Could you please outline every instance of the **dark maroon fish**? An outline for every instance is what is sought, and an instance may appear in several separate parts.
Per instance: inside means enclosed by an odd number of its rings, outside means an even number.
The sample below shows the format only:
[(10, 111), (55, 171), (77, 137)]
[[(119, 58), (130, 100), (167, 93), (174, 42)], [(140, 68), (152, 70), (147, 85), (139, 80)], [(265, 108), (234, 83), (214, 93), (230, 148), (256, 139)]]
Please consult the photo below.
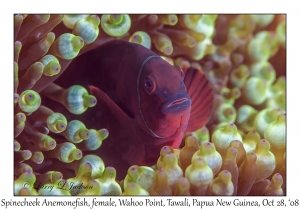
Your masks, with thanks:
[(194, 69), (189, 69), (186, 73), (185, 80), (183, 70), (176, 66), (172, 66), (152, 51), (140, 45), (120, 40), (116, 40), (107, 43), (76, 58), (58, 79), (56, 83), (66, 88), (75, 84), (89, 87), (89, 92), (97, 97), (98, 104), (79, 116), (69, 115), (67, 120), (78, 119), (84, 122), (87, 127), (96, 129), (105, 128), (109, 130), (109, 136), (103, 143), (97, 153), (104, 161), (107, 166), (112, 166), (116, 168), (118, 177), (124, 177), (129, 167), (134, 164), (141, 165), (154, 165), (159, 155), (161, 147), (168, 145), (178, 149), (185, 131), (194, 131), (202, 127), (209, 120), (213, 103), (213, 92), (208, 81), (203, 73)]

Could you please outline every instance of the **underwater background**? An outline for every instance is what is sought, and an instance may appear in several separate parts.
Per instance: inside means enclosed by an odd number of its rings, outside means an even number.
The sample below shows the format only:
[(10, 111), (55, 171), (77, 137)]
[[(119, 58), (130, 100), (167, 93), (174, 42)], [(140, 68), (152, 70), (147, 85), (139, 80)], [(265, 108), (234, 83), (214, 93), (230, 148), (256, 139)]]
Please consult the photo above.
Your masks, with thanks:
[[(14, 171), (14, 195), (285, 195), (286, 191), (286, 32), (286, 16), (281, 14), (253, 15), (247, 14), (223, 15), (206, 14), (154, 15), (95, 15), (19, 14), (14, 16)], [(95, 105), (94, 96), (90, 95), (85, 88), (76, 86), (68, 89), (59, 89), (59, 93), (52, 97), (41, 91), (50, 87), (55, 79), (65, 70), (75, 57), (114, 39), (121, 39), (140, 44), (152, 50), (173, 65), (179, 66), (183, 69), (195, 68), (204, 73), (210, 82), (215, 93), (214, 108), (209, 122), (203, 127), (192, 133), (186, 133), (180, 148), (173, 148), (167, 145), (162, 148), (155, 166), (130, 166), (127, 176), (116, 180), (117, 171), (103, 162), (100, 154), (89, 154), (103, 145), (109, 135), (109, 130), (88, 128), (80, 121), (66, 118), (69, 112), (84, 116), (85, 111)], [(85, 188), (66, 190), (56, 188), (50, 192), (49, 187), (62, 185), (72, 185), (93, 186), (92, 189)], [(60, 113), (54, 112), (51, 108), (56, 103), (65, 106)], [(29, 181), (28, 188), (23, 186), (24, 180)]]

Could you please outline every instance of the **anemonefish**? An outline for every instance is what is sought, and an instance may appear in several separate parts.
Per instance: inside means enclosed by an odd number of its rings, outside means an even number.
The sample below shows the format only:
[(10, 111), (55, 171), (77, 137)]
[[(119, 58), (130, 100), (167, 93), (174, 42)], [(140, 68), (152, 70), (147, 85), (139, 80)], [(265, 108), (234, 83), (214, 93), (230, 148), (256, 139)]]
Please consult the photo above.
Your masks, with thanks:
[(141, 45), (121, 40), (115, 40), (104, 44), (97, 48), (75, 58), (63, 74), (57, 79), (56, 83), (66, 88), (72, 85), (80, 85), (88, 87), (90, 93), (96, 97), (98, 102), (96, 106), (88, 109), (85, 113), (72, 117), (83, 121), (87, 127), (96, 129), (105, 128), (109, 131), (109, 136), (95, 153), (104, 160), (106, 166), (112, 166), (116, 168), (118, 177), (124, 177), (130, 165), (154, 165), (159, 156), (161, 148), (166, 145), (178, 148), (182, 140), (185, 131), (194, 131), (202, 127), (209, 119), (212, 111), (214, 94), (210, 84), (203, 72), (195, 69), (188, 69), (185, 73), (179, 66), (173, 66), (164, 60), (158, 55)]

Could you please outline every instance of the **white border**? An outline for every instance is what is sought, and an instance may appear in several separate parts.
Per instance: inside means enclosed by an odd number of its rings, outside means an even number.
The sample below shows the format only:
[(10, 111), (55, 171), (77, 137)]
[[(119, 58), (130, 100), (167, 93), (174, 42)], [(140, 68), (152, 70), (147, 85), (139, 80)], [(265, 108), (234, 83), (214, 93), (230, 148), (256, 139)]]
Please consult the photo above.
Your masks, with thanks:
[[(249, 1), (202, 1), (198, 0), (188, 1), (164, 1), (160, 0), (142, 1), (129, 1), (123, 0), (99, 1), (74, 1), (56, 0), (46, 1), (32, 0), (28, 1), (22, 0), (15, 0), (11, 1), (1, 1), (0, 23), (1, 27), (0, 34), (1, 42), (0, 59), (1, 63), (0, 68), (0, 88), (1, 92), (0, 123), (0, 171), (1, 175), (0, 190), (0, 206), (2, 199), (24, 200), (24, 197), (13, 197), (13, 168), (12, 153), (13, 143), (12, 139), (13, 129), (13, 69), (13, 14), (16, 13), (287, 13), (287, 86), (288, 90), (287, 97), (287, 155), (288, 165), (287, 192), (288, 196), (277, 198), (271, 197), (267, 198), (279, 200), (283, 198), (287, 204), (288, 199), (300, 199), (299, 194), (300, 185), (299, 176), (300, 172), (299, 168), (299, 151), (300, 147), (298, 134), (300, 125), (299, 120), (299, 113), (300, 105), (299, 103), (300, 87), (298, 87), (300, 75), (299, 60), (299, 16), (298, 7), (295, 1), (272, 1), (268, 0), (262, 1), (255, 0)], [(77, 198), (61, 197), (57, 198), (53, 197), (47, 197), (47, 200), (74, 200)], [(266, 197), (239, 197), (239, 199), (256, 200), (260, 202)], [(209, 201), (216, 201), (215, 197), (198, 197), (198, 199)], [(222, 200), (233, 201), (234, 197), (218, 197)], [(147, 199), (144, 197), (135, 197), (134, 200), (142, 200)], [(21, 207), (24, 209), (32, 209), (32, 207)], [(130, 210), (133, 207), (123, 207)], [(227, 209), (235, 206), (223, 207)], [(9, 209), (16, 209), (16, 207), (9, 207)], [(65, 208), (63, 209), (74, 209), (73, 207)], [(79, 207), (75, 209), (88, 209)], [(92, 200), (92, 196), (86, 199)], [(160, 199), (161, 197), (153, 198), (154, 199)], [(97, 196), (97, 200), (102, 199)], [(175, 199), (183, 199), (183, 197), (177, 198)], [(144, 206), (143, 208), (153, 208)], [(53, 207), (43, 207), (48, 209)], [(117, 201), (118, 198), (112, 198)], [(179, 209), (180, 207), (172, 208)]]

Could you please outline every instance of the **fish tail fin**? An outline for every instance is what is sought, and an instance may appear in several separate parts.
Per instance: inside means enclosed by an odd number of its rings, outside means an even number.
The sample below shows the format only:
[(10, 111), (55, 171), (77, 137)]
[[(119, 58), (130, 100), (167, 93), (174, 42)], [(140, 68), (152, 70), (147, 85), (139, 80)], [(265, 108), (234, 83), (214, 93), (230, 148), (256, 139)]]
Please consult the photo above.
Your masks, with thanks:
[(213, 108), (214, 100), (214, 92), (208, 80), (203, 72), (199, 70), (193, 68), (189, 68), (185, 73), (184, 82), (188, 93), (192, 101), (190, 117), (186, 131), (189, 132), (195, 131), (204, 126), (209, 120), (211, 116)]

